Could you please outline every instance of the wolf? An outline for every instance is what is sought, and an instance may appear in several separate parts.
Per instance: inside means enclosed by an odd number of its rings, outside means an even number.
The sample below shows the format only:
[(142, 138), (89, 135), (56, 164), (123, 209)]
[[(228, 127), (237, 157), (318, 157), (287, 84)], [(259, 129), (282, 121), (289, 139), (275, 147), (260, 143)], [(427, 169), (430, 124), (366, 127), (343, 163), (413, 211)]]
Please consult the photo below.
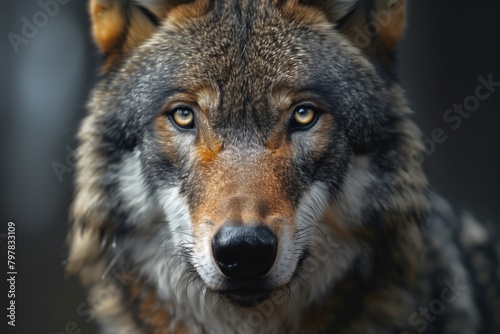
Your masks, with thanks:
[(422, 165), (424, 146), (396, 74), (396, 47), (404, 32), (407, 2), (398, 0), (90, 0), (93, 35), (103, 57), (101, 75), (88, 104), (88, 112), (79, 129), (74, 199), (70, 211), (67, 272), (78, 275), (92, 298), (92, 310), (79, 310), (97, 320), (101, 333), (359, 333), (382, 334), (430, 333), (439, 334), (500, 333), (499, 250), (492, 227), (477, 222), (471, 215), (457, 213), (429, 187)]

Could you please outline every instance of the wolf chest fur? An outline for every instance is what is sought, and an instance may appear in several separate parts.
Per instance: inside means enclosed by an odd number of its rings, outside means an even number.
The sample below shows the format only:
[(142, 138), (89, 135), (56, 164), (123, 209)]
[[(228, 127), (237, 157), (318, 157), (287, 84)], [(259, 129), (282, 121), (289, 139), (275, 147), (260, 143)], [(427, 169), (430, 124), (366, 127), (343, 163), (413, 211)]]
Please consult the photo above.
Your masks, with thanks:
[(93, 36), (104, 56), (101, 77), (90, 98), (87, 115), (80, 126), (75, 195), (71, 210), (68, 272), (77, 273), (93, 297), (108, 289), (112, 297), (94, 305), (102, 333), (499, 333), (498, 249), (492, 232), (469, 216), (458, 217), (443, 199), (431, 192), (421, 165), (423, 145), (395, 73), (394, 52), (404, 30), (406, 0), (303, 0), (90, 0)]

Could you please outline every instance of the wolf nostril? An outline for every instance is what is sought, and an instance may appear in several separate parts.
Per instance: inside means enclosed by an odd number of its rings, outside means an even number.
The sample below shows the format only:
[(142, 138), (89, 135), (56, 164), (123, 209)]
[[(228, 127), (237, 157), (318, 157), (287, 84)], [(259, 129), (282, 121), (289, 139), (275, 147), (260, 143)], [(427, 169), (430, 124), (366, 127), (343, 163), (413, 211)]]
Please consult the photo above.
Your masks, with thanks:
[(224, 275), (230, 278), (236, 278), (253, 279), (263, 276), (269, 272), (273, 265), (277, 254), (277, 238), (270, 229), (265, 226), (237, 226), (225, 225), (217, 232), (212, 241), (212, 249), (215, 261)]

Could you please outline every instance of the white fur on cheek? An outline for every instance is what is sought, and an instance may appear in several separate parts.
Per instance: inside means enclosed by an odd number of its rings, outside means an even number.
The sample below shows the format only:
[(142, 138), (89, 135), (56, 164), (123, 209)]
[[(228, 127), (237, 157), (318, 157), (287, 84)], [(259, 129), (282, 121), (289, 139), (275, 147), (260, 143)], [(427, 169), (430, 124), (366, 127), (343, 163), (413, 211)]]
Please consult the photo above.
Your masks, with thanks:
[(320, 219), (326, 207), (328, 198), (328, 193), (326, 185), (321, 182), (317, 182), (311, 186), (310, 190), (305, 194), (301, 200), (296, 213), (296, 229), (301, 240), (293, 240), (296, 238), (291, 231), (285, 231), (282, 236), (280, 241), (281, 251), (276, 261), (276, 264), (272, 272), (274, 280), (282, 284), (286, 284), (291, 278), (302, 254), (311, 243), (310, 238), (317, 221)]
[(313, 224), (319, 220), (322, 216), (326, 207), (328, 200), (329, 193), (326, 184), (319, 182), (314, 183), (308, 192), (304, 196), (301, 201), (299, 207), (297, 211), (297, 225), (298, 229), (304, 228)]
[[(361, 246), (351, 241), (346, 242), (333, 234), (333, 231), (327, 223), (320, 222), (327, 207), (333, 205), (329, 201), (329, 193), (326, 184), (317, 181), (306, 194), (302, 200), (297, 213), (297, 228), (299, 232), (296, 241), (305, 248), (305, 246), (312, 257), (306, 258), (303, 264), (301, 279), (307, 282), (299, 291), (301, 292), (299, 297), (303, 306), (302, 307), (309, 305), (322, 299), (337, 282), (343, 278), (347, 271), (351, 268), (352, 264), (361, 251)], [(306, 233), (299, 231), (306, 231)]]
[(155, 286), (158, 297), (163, 301), (171, 316), (171, 325), (173, 329), (178, 321), (184, 321), (191, 318), (193, 323), (197, 324), (194, 328), (190, 329), (190, 333), (202, 333), (200, 323), (206, 322), (207, 317), (201, 306), (201, 300), (202, 292), (198, 284), (192, 284), (192, 275), (185, 271), (190, 268), (189, 263), (190, 251), (193, 247), (192, 228), (188, 205), (185, 199), (181, 194), (178, 187), (159, 189), (156, 196), (164, 214), (165, 219), (164, 223), (151, 225), (149, 234), (137, 235), (128, 240), (126, 247), (130, 250), (133, 261), (138, 264), (139, 274)]
[(118, 174), (118, 179), (119, 185), (118, 190), (123, 203), (128, 213), (126, 223), (132, 225), (149, 221), (158, 215), (158, 211), (157, 204), (149, 193), (142, 172), (142, 166), (140, 158), (140, 151), (137, 150), (132, 152), (124, 154), (120, 163)]
[(346, 227), (354, 225), (358, 226), (362, 224), (362, 208), (367, 207), (363, 204), (366, 202), (366, 190), (375, 182), (376, 178), (370, 171), (369, 158), (365, 156), (355, 157), (351, 164), (340, 193), (333, 208), (333, 212), (338, 223)]
[(168, 188), (161, 192), (161, 204), (168, 221), (168, 224), (176, 242), (187, 241), (192, 242), (192, 226), (189, 209), (187, 202), (181, 195), (178, 187), (171, 188)]

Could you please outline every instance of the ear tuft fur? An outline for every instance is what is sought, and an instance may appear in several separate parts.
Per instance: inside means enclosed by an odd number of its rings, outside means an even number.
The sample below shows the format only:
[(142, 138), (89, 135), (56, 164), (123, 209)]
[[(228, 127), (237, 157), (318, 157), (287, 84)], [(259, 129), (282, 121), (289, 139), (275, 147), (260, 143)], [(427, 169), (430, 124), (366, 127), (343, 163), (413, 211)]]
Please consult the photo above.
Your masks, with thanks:
[(104, 66), (104, 71), (108, 68), (123, 54), (125, 54), (136, 48), (153, 35), (161, 21), (167, 18), (176, 9), (183, 10), (184, 13), (191, 14), (198, 3), (207, 1), (193, 0), (90, 0), (90, 13), (92, 20), (92, 28), (93, 36), (99, 48), (106, 58)]
[(299, 5), (312, 6), (322, 11), (330, 22), (335, 24), (338, 30), (344, 33), (355, 46), (364, 50), (367, 54), (384, 61), (390, 61), (392, 53), (394, 52), (404, 32), (406, 13), (406, 0), (285, 0), (289, 2), (294, 2)]
[(406, 17), (406, 0), (364, 0), (360, 1), (356, 1), (347, 14), (337, 21), (338, 28), (351, 38), (354, 44), (359, 47), (368, 51), (373, 48), (383, 52), (390, 53), (395, 50), (404, 32)]

